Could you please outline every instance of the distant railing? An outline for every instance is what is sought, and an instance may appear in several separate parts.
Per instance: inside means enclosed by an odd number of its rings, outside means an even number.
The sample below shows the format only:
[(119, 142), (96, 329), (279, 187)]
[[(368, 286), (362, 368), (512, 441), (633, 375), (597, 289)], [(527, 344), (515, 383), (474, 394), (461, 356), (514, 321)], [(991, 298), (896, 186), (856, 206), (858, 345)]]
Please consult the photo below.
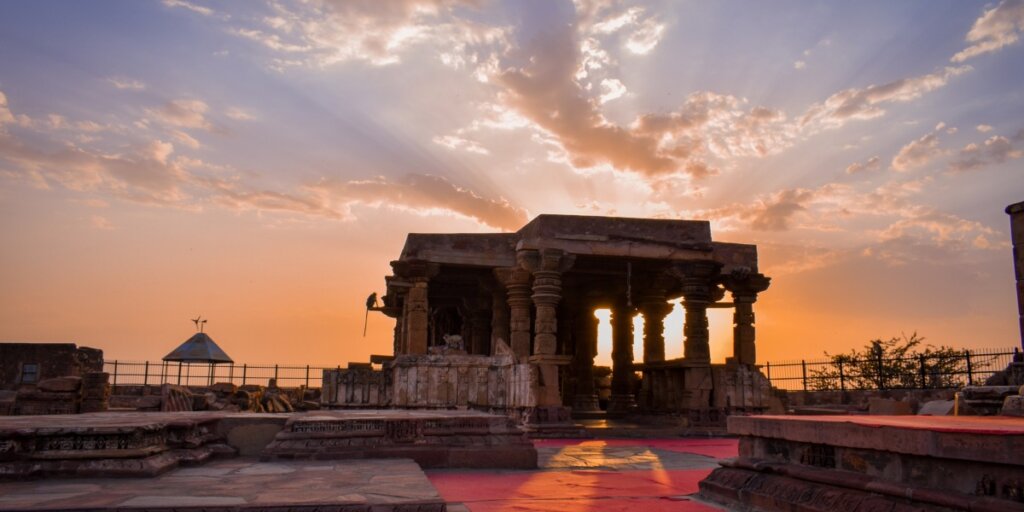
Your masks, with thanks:
[(825, 359), (765, 363), (761, 369), (774, 387), (787, 390), (838, 390), (843, 391), (857, 389), (943, 389), (982, 384), (991, 375), (1004, 369), (1013, 359), (1016, 348), (998, 349), (974, 349), (938, 355), (917, 355), (899, 358), (854, 358), (846, 355)]
[(297, 387), (301, 386), (316, 388), (321, 386), (323, 370), (337, 368), (307, 365), (301, 366), (293, 366), (273, 364), (218, 364), (111, 360), (104, 362), (104, 371), (110, 374), (111, 385), (160, 385), (166, 383), (187, 386), (205, 386), (214, 383), (228, 382), (238, 385), (254, 384), (266, 386), (270, 379), (275, 379), (279, 387)]

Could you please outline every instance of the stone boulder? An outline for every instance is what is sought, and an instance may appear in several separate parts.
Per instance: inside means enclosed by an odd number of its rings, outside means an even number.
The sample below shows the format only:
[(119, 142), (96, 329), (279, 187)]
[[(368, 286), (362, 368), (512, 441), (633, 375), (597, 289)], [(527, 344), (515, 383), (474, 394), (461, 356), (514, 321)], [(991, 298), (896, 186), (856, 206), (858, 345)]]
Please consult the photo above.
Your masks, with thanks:
[(940, 416), (946, 416), (953, 415), (955, 402), (952, 400), (933, 400), (925, 403), (921, 406), (917, 414), (919, 415)]
[(1001, 415), (1006, 416), (1024, 417), (1024, 396), (1020, 395), (1015, 395), (1013, 396), (1009, 396), (1005, 398), (1001, 410)]
[(81, 388), (82, 382), (82, 378), (75, 376), (66, 376), (48, 379), (41, 381), (37, 384), (37, 389), (45, 392), (68, 393), (76, 392)]
[(911, 415), (913, 412), (910, 403), (897, 400), (881, 398), (870, 398), (868, 410), (870, 415)]

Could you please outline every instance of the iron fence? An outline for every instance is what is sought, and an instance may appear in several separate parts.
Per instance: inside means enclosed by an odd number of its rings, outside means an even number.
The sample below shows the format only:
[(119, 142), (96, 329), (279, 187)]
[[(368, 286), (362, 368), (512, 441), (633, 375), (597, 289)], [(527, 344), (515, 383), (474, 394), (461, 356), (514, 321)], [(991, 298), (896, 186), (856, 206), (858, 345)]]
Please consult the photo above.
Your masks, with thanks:
[(111, 360), (104, 362), (104, 371), (110, 374), (111, 385), (160, 385), (166, 383), (187, 386), (205, 386), (213, 383), (228, 382), (238, 385), (255, 384), (267, 386), (270, 379), (275, 379), (279, 387), (295, 387), (302, 386), (316, 388), (321, 386), (323, 370), (337, 368), (307, 365), (301, 366), (293, 366), (273, 364), (218, 364)]
[(773, 386), (780, 389), (812, 391), (817, 390), (888, 389), (928, 389), (957, 388), (966, 385), (982, 384), (991, 375), (1004, 369), (1014, 359), (1017, 348), (975, 349), (927, 355), (921, 354), (899, 358), (835, 356), (829, 359), (807, 360), (765, 363), (761, 368)]

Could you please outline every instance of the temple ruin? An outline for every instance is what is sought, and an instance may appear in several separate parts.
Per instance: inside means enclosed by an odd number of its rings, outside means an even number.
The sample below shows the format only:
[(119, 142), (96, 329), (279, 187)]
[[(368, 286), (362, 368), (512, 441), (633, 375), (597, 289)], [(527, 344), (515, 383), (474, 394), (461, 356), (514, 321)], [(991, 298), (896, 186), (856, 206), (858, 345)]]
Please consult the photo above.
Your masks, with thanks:
[[(611, 309), (613, 334), (611, 392), (606, 414), (667, 413), (683, 415), (693, 424), (724, 422), (724, 416), (734, 412), (763, 412), (767, 406), (770, 386), (757, 369), (754, 306), (759, 293), (767, 289), (770, 279), (759, 272), (755, 245), (713, 242), (708, 221), (665, 220), (557, 215), (540, 215), (515, 233), (477, 234), (410, 234), (386, 281), (387, 292), (378, 310), (395, 319), (394, 356), (379, 373), (357, 367), (324, 376), (328, 403), (339, 406), (466, 407), (518, 414), (525, 424), (562, 422), (573, 414), (598, 411), (594, 374), (598, 321), (593, 312), (601, 308)], [(733, 354), (725, 364), (711, 364), (707, 312), (709, 308), (734, 308)], [(679, 297), (685, 309), (684, 358), (666, 360), (663, 321)], [(644, 317), (643, 354), (633, 354), (633, 316), (638, 313)]]

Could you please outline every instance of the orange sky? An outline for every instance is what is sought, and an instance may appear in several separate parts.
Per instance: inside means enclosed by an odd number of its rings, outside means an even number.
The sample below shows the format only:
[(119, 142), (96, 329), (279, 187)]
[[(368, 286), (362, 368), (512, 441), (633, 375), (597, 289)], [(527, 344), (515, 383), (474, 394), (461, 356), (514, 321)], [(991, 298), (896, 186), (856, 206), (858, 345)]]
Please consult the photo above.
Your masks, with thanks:
[[(1006, 204), (1024, 200), (1020, 160), (1024, 152), (1024, 46), (1017, 42), (1024, 25), (1024, 7), (1019, 2), (779, 3), (598, 1), (505, 3), (448, 1), (211, 3), (168, 0), (111, 4), (6, 2), (0, 11), (0, 341), (67, 341), (103, 349), (108, 358), (157, 360), (192, 334), (195, 314), (208, 318), (207, 331), (238, 362), (338, 365), (390, 351), (393, 320), (374, 313), (362, 338), (364, 297), (385, 291), (383, 279), (409, 232), (511, 232), (541, 212), (711, 220), (714, 240), (758, 244), (762, 271), (774, 280), (755, 306), (760, 360), (816, 358), (915, 330), (930, 342), (961, 347), (1009, 347), (1019, 344)], [(731, 311), (715, 310), (711, 318), (712, 356), (721, 361), (730, 350)], [(681, 354), (682, 318), (678, 312), (667, 323), (668, 356)], [(608, 361), (607, 338), (597, 361)]]

